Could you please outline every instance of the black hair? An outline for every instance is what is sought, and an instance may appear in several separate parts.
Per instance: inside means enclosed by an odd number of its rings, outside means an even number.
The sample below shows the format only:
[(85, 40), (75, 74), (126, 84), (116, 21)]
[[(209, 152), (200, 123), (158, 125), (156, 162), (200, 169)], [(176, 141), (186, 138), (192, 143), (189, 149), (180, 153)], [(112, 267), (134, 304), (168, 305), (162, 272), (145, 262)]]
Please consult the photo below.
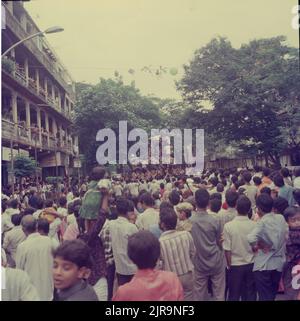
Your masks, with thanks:
[(134, 264), (140, 269), (153, 269), (156, 265), (158, 259), (160, 255), (160, 244), (158, 239), (149, 231), (144, 230), (136, 233), (128, 237), (128, 255)]
[(268, 177), (269, 176), (271, 172), (269, 168), (265, 167), (265, 169), (264, 167), (262, 171), (264, 176)]
[(126, 198), (122, 197), (118, 197), (116, 200), (116, 208), (119, 215), (127, 215), (129, 206), (128, 201)]
[(296, 177), (300, 177), (300, 167), (297, 167), (294, 171), (295, 178)]
[(64, 260), (69, 261), (76, 265), (78, 268), (85, 267), (91, 268), (93, 264), (93, 263), (89, 246), (83, 241), (79, 239), (75, 239), (77, 240), (65, 241), (54, 251), (53, 252), (53, 257), (59, 257), (63, 259)]
[(141, 203), (151, 207), (155, 205), (154, 200), (151, 194), (151, 193), (146, 192), (144, 193), (140, 196), (140, 201)]
[(165, 208), (171, 208), (172, 210), (173, 206), (170, 202), (164, 201), (162, 202), (161, 203), (159, 209), (160, 211), (164, 209)]
[(135, 205), (133, 201), (132, 200), (128, 200), (128, 212), (133, 212), (135, 209)]
[(279, 175), (276, 175), (274, 178), (274, 184), (278, 187), (283, 187), (284, 185), (284, 181), (283, 176)]
[(236, 202), (236, 208), (239, 215), (247, 215), (251, 209), (251, 202), (249, 198), (244, 195), (241, 195)]
[(266, 193), (263, 193), (259, 195), (256, 200), (256, 204), (257, 208), (258, 208), (264, 213), (269, 213), (272, 211), (273, 205), (273, 200), (271, 196)]
[(75, 203), (71, 202), (69, 204), (68, 202), (67, 211), (68, 209), (68, 214), (72, 214), (74, 211), (74, 204)]
[(38, 209), (43, 209), (44, 203), (43, 199), (39, 197), (37, 197), (35, 202), (37, 210)]
[(59, 202), (58, 202), (61, 207), (65, 206), (67, 203), (67, 198), (65, 197), (60, 197), (59, 200)]
[(235, 207), (236, 205), (237, 200), (239, 196), (239, 195), (236, 191), (230, 190), (228, 190), (225, 195), (226, 202), (229, 207)]
[(91, 173), (90, 178), (92, 180), (98, 181), (104, 178), (106, 172), (105, 169), (99, 166), (93, 168)]
[(260, 190), (261, 195), (262, 194), (266, 194), (271, 196), (271, 189), (269, 187), (266, 186), (264, 187)]
[(300, 189), (298, 188), (296, 189), (294, 189), (293, 194), (293, 196), (295, 200), (298, 204), (300, 207)]
[(35, 209), (31, 207), (28, 207), (24, 209), (23, 212), (23, 216), (28, 215), (32, 215), (35, 211)]
[(210, 196), (210, 200), (217, 199), (221, 201), (222, 201), (222, 194), (218, 192), (214, 193), (213, 192)]
[(245, 171), (242, 175), (243, 178), (245, 182), (249, 183), (251, 180), (252, 176), (250, 172), (249, 171)]
[(37, 229), (38, 231), (42, 231), (47, 235), (49, 234), (50, 226), (50, 225), (47, 219), (43, 219), (42, 218), (38, 219), (37, 224)]
[(73, 207), (73, 213), (76, 218), (78, 218), (80, 213), (80, 210), (81, 206), (79, 205), (77, 205)]
[(286, 178), (286, 177), (290, 176), (290, 173), (288, 168), (282, 168), (280, 171), (281, 175)]
[(49, 199), (45, 201), (45, 206), (46, 208), (54, 206), (53, 205), (53, 200)]
[(159, 215), (160, 217), (160, 222), (164, 224), (167, 230), (172, 230), (176, 228), (177, 222), (177, 216), (175, 211), (171, 208), (165, 208), (161, 210)]
[(15, 226), (19, 226), (21, 223), (21, 222), (23, 215), (21, 214), (14, 214), (13, 216), (12, 214), (11, 221)]
[(14, 199), (9, 202), (9, 206), (14, 209), (17, 209), (18, 205), (18, 200)]
[(254, 184), (257, 186), (261, 185), (262, 183), (262, 181), (260, 177), (256, 176), (254, 176), (253, 179)]
[(287, 223), (290, 217), (291, 218), (298, 214), (299, 212), (300, 214), (300, 207), (294, 206), (288, 206), (290, 207), (286, 208), (283, 214), (283, 215), (285, 219)]
[(180, 201), (180, 193), (179, 195), (178, 191), (174, 190), (173, 189), (169, 195), (169, 199), (170, 203), (174, 206), (178, 205)]
[(218, 183), (217, 186), (217, 192), (218, 192), (222, 193), (224, 190), (224, 185), (220, 183)]
[(210, 195), (206, 189), (200, 188), (195, 193), (195, 200), (198, 208), (206, 208), (208, 206), (209, 202)]
[(213, 212), (218, 213), (220, 210), (222, 205), (222, 201), (221, 200), (217, 198), (212, 198), (214, 199), (210, 199), (209, 203), (210, 207), (210, 210)]
[(283, 215), (283, 214), (285, 210), (289, 205), (287, 200), (285, 198), (278, 196), (278, 197), (274, 199), (273, 204), (273, 208), (277, 210), (279, 213)]

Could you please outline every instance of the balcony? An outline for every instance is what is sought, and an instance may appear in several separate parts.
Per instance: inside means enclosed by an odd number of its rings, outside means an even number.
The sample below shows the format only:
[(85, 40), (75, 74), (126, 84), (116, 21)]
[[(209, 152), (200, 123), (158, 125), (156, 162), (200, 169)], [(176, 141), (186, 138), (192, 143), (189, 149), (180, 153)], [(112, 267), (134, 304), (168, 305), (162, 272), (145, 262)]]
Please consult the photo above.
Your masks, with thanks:
[[(73, 99), (74, 94), (70, 86), (63, 78), (53, 65), (53, 61), (42, 52), (38, 47), (33, 39), (31, 39), (23, 43), (23, 44), (38, 60), (47, 70), (51, 75), (69, 94)], [(10, 29), (14, 33), (18, 39), (23, 39), (27, 37), (28, 33), (24, 30), (22, 26), (19, 22), (6, 7), (5, 13), (5, 17), (6, 27)]]
[[(73, 155), (73, 147), (72, 143), (61, 140), (56, 141), (56, 140), (52, 134), (49, 134), (49, 142), (48, 139), (48, 133), (42, 132), (42, 140), (40, 143), (39, 138), (35, 141), (35, 137), (39, 137), (39, 130), (34, 128), (29, 129), (26, 127), (19, 124), (15, 125), (14, 123), (7, 119), (2, 118), (2, 139), (8, 141), (12, 141), (21, 145), (35, 147), (46, 150), (58, 151)], [(31, 140), (29, 137), (29, 130), (31, 130)]]
[(63, 109), (59, 108), (58, 101), (53, 99), (52, 96), (48, 95), (44, 89), (38, 85), (35, 79), (28, 77), (27, 81), (26, 76), (25, 69), (23, 68), (17, 63), (14, 60), (6, 58), (6, 61), (10, 61), (9, 62), (12, 66), (12, 70), (7, 68), (3, 64), (2, 72), (6, 73), (4, 74), (9, 74), (10, 76), (24, 87), (26, 87), (30, 92), (34, 93), (34, 95), (38, 96), (44, 102), (55, 110), (62, 116), (70, 121), (71, 115), (71, 114)]

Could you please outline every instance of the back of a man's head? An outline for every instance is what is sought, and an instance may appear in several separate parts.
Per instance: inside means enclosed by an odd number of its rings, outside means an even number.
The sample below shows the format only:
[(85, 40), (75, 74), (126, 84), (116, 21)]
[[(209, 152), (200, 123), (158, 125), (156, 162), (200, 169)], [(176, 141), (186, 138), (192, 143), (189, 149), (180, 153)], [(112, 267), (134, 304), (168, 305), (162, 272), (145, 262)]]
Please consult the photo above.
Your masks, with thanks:
[(28, 235), (33, 233), (36, 232), (36, 221), (32, 215), (27, 215), (22, 218), (21, 225), (24, 232), (24, 233)]
[(206, 209), (209, 203), (209, 200), (210, 196), (207, 190), (202, 188), (199, 188), (195, 193), (195, 200), (198, 208), (201, 209)]
[(158, 239), (149, 231), (144, 230), (136, 233), (128, 237), (128, 255), (134, 264), (136, 264), (139, 269), (154, 269), (156, 265), (158, 259), (160, 255), (160, 244)]
[(176, 213), (173, 208), (170, 208), (166, 207), (160, 211), (160, 222), (162, 225), (164, 230), (172, 230), (176, 229), (177, 221), (177, 217)]
[(122, 197), (118, 197), (116, 200), (116, 207), (118, 214), (122, 216), (126, 216), (128, 212), (128, 206), (129, 208), (128, 200), (126, 198)]
[(273, 205), (273, 200), (271, 196), (265, 193), (263, 193), (259, 195), (256, 200), (256, 205), (260, 212), (260, 213), (265, 214), (269, 213), (272, 211)]
[(236, 205), (237, 200), (239, 196), (239, 194), (235, 191), (230, 189), (230, 190), (227, 191), (225, 195), (226, 202), (229, 207), (235, 207)]
[(243, 195), (239, 197), (236, 203), (236, 208), (239, 215), (241, 215), (246, 216), (249, 212), (251, 208), (251, 202), (249, 198)]

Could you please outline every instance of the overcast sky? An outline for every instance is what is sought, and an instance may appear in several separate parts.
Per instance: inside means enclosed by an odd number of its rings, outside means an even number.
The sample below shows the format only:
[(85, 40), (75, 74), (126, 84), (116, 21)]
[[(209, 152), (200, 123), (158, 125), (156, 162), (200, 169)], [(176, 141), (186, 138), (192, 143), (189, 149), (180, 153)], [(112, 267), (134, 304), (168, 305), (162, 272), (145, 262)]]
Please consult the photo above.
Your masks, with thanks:
[[(252, 39), (285, 35), (289, 44), (298, 47), (298, 32), (291, 27), (292, 16), (292, 7), (297, 4), (297, 0), (138, 0), (91, 0), (87, 1), (79, 0), (32, 0), (24, 6), (41, 29), (56, 25), (62, 26), (66, 31), (46, 36), (48, 40), (65, 65), (75, 81), (83, 81), (89, 83), (97, 83), (100, 77), (108, 78), (113, 77), (116, 70), (122, 75), (127, 84), (134, 80), (137, 86), (143, 94), (152, 94), (164, 98), (180, 98), (179, 94), (175, 88), (174, 81), (182, 76), (182, 65), (188, 62), (193, 56), (194, 51), (204, 45), (217, 35), (226, 36), (236, 48)], [(168, 68), (175, 68), (179, 71), (175, 76), (168, 73), (158, 77), (140, 70), (145, 66), (150, 66), (154, 69), (160, 66)], [(130, 68), (136, 70), (133, 75), (127, 72)]]

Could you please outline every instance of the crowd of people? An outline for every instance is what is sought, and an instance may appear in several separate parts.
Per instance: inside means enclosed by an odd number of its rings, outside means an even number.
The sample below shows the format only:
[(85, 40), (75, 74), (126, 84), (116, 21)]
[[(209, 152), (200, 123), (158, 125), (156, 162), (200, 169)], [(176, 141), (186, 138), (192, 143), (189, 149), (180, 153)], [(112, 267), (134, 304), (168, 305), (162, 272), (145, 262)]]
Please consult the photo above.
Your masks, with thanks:
[(186, 176), (183, 167), (160, 167), (140, 168), (121, 174), (111, 175), (102, 167), (95, 167), (84, 180), (70, 182), (66, 180), (55, 186), (41, 182), (38, 188), (28, 179), (22, 188), (3, 188), (2, 196), (2, 272), (5, 285), (2, 291), (2, 300), (27, 301), (31, 300), (60, 301), (202, 301), (206, 300), (237, 301), (275, 300), (279, 292), (288, 300), (300, 300), (300, 293), (298, 283), (300, 267), (300, 167), (291, 172), (287, 167), (274, 171), (256, 166), (252, 168), (205, 169), (200, 176)]

